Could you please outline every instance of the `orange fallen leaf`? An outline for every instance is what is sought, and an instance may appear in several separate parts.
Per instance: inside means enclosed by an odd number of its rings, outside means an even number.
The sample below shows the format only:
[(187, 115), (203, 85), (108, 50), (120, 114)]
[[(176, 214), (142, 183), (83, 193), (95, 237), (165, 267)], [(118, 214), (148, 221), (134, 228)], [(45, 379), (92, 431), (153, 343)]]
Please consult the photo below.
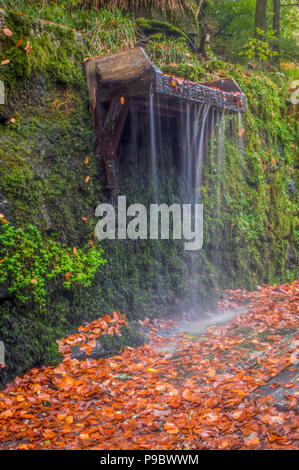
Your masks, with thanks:
[(175, 424), (167, 422), (167, 423), (164, 424), (164, 429), (170, 434), (177, 434), (179, 431), (179, 429)]
[(25, 399), (22, 395), (18, 395), (17, 397), (17, 401), (20, 402), (24, 401)]
[(245, 410), (240, 410), (233, 413), (232, 418), (233, 416), (233, 419), (241, 421), (242, 420), (244, 420), (247, 414), (246, 410), (244, 409)]
[(219, 443), (218, 449), (223, 449), (229, 447), (229, 442), (226, 440), (224, 440), (220, 445)]
[(0, 65), (6, 65), (10, 63), (10, 60), (9, 59), (6, 59), (2, 60), (2, 61)]
[(45, 393), (41, 393), (38, 395), (38, 399), (42, 401), (50, 401), (51, 396), (49, 394)]
[(69, 425), (73, 423), (73, 416), (67, 416), (65, 419), (65, 423)]
[(57, 415), (57, 419), (60, 421), (64, 421), (67, 416), (67, 415), (62, 413), (58, 413)]
[(67, 390), (75, 385), (75, 381), (72, 377), (68, 376), (64, 376), (59, 383), (59, 387), (64, 390)]
[(166, 386), (161, 384), (156, 386), (156, 390), (159, 392), (162, 392), (166, 390)]
[(189, 389), (185, 389), (182, 395), (185, 400), (190, 400), (191, 398), (191, 393)]
[(85, 181), (85, 183), (89, 183), (88, 182), (90, 178), (89, 176), (86, 176)]
[(33, 49), (28, 40), (27, 43), (24, 49), (25, 49), (27, 57), (28, 56), (29, 56)]
[(33, 384), (31, 388), (36, 392), (41, 390), (41, 385), (39, 384)]
[(11, 37), (13, 35), (12, 31), (8, 28), (4, 28), (3, 31), (3, 32), (6, 36)]
[(14, 414), (12, 410), (8, 409), (9, 410), (6, 410), (1, 413), (0, 414), (0, 419), (6, 419), (12, 417)]
[(251, 438), (247, 440), (246, 439), (245, 446), (247, 447), (256, 446), (260, 444), (260, 441), (258, 437), (255, 436)]

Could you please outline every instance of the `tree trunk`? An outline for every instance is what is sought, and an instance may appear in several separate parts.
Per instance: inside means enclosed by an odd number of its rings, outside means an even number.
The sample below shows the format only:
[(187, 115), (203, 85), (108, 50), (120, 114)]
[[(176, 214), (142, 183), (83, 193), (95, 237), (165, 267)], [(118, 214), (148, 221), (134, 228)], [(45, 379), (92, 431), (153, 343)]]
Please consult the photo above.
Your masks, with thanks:
[(208, 4), (209, 3), (205, 0), (200, 0), (197, 5), (197, 20), (199, 27), (200, 31), (199, 36), (200, 45), (199, 48), (199, 52), (205, 60), (209, 60), (209, 58), (208, 54), (206, 50), (206, 45), (209, 41), (210, 35), (208, 32), (205, 15)]
[(261, 36), (257, 33), (257, 27), (265, 32), (266, 30), (266, 19), (267, 1), (269, 0), (256, 0), (255, 22), (255, 37)]
[(273, 46), (273, 50), (277, 52), (277, 54), (273, 59), (274, 63), (278, 66), (279, 66), (280, 58), (280, 15), (281, 1), (279, 0), (273, 0), (273, 29), (275, 36), (275, 40)]

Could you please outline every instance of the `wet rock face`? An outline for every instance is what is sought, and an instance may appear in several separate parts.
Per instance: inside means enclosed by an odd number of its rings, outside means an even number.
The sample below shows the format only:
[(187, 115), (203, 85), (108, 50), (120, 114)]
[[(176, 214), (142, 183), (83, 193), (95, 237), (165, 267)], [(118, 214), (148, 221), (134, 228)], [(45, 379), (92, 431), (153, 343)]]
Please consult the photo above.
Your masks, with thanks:
[(3, 284), (0, 284), (0, 303), (10, 298), (9, 292), (7, 286)]
[[(271, 396), (274, 400), (273, 405), (280, 411), (289, 411), (291, 403), (288, 397), (288, 392), (290, 388), (292, 395), (299, 393), (298, 377), (299, 379), (299, 361), (296, 361), (295, 363), (286, 368), (281, 372), (269, 380), (266, 384), (261, 386), (250, 395), (250, 397), (255, 398), (263, 396)], [(299, 415), (299, 402), (291, 408)]]
[[(0, 192), (0, 213), (4, 215), (5, 217), (9, 217), (11, 212), (10, 210), (8, 201), (4, 194), (1, 194)], [(0, 167), (1, 165), (1, 160), (0, 162)], [(1, 139), (0, 141), (1, 143)]]
[(89, 338), (83, 344), (83, 348), (76, 346), (72, 347), (72, 352), (71, 357), (80, 361), (84, 361), (88, 359), (92, 359), (97, 360), (103, 358), (110, 357), (117, 354), (128, 344), (130, 344), (136, 347), (142, 345), (147, 341), (145, 336), (143, 333), (139, 323), (133, 321), (130, 328), (122, 328), (122, 336), (112, 335), (114, 336), (106, 335), (102, 336), (100, 340), (96, 340), (96, 345), (88, 354), (82, 349), (88, 344)]
[(101, 358), (109, 356), (109, 354), (107, 350), (105, 350), (100, 341), (96, 341), (98, 342), (89, 355), (87, 355), (84, 351), (79, 349), (79, 348), (74, 347), (73, 350), (73, 354), (72, 352), (71, 358), (76, 359), (79, 361), (83, 361), (87, 359), (93, 359), (97, 360)]

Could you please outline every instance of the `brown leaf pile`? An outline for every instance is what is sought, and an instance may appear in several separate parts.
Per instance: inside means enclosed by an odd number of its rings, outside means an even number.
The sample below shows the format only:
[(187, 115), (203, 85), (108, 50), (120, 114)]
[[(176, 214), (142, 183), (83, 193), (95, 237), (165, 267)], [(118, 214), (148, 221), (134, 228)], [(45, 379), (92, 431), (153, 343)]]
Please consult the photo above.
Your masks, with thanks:
[[(59, 367), (33, 369), (7, 386), (0, 396), (0, 449), (226, 449), (298, 449), (299, 421), (294, 409), (298, 403), (299, 393), (293, 382), (286, 383), (288, 406), (287, 411), (277, 411), (271, 395), (253, 398), (249, 394), (291, 364), (298, 351), (298, 308), (299, 282), (277, 286), (264, 286), (254, 293), (239, 290), (228, 293), (227, 299), (221, 302), (220, 308), (236, 306), (247, 301), (248, 312), (238, 316), (228, 325), (211, 327), (199, 339), (182, 334), (162, 339), (153, 328), (151, 344), (134, 349), (127, 347), (122, 354), (107, 359), (78, 361), (70, 357), (70, 347), (75, 344), (85, 345), (88, 338), (87, 353), (94, 347), (94, 340), (104, 332), (119, 334), (125, 318), (118, 313), (80, 328), (79, 333), (61, 341), (60, 346), (65, 358)], [(289, 344), (281, 332), (288, 328), (295, 332)], [(173, 354), (169, 352), (173, 344), (176, 350)]]

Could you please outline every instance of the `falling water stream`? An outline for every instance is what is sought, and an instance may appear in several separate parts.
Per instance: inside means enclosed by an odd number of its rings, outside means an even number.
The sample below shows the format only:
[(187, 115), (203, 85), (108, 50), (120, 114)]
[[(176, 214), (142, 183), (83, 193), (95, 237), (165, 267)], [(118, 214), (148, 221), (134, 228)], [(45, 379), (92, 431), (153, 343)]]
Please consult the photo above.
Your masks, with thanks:
[[(138, 186), (147, 200), (147, 204), (171, 204), (175, 202), (182, 204), (201, 204), (203, 195), (206, 189), (202, 186), (207, 169), (204, 165), (211, 165), (207, 158), (209, 141), (215, 141), (213, 159), (215, 180), (214, 195), (216, 202), (213, 216), (215, 220), (214, 234), (210, 256), (212, 263), (217, 266), (220, 250), (219, 244), (222, 234), (219, 230), (218, 223), (220, 219), (222, 195), (221, 190), (221, 175), (224, 155), (225, 125), (225, 114), (223, 110), (219, 110), (206, 103), (193, 103), (184, 99), (174, 100), (151, 92), (146, 103), (136, 99), (131, 100), (129, 134), (129, 145), (123, 153), (126, 160), (126, 172), (129, 163), (134, 172)], [(188, 277), (188, 294), (190, 306), (185, 308), (196, 317), (201, 316), (199, 284), (202, 274), (199, 267), (202, 263), (202, 250), (193, 250), (182, 253), (186, 260), (189, 272)], [(158, 240), (152, 247), (152, 262), (156, 264), (156, 293), (159, 298), (164, 296), (163, 243)]]
[[(221, 164), (224, 148), (224, 113), (213, 108), (209, 104), (191, 103), (180, 99), (178, 105), (178, 112), (174, 115), (177, 122), (177, 138), (179, 153), (180, 167), (181, 171), (178, 177), (180, 181), (181, 193), (180, 197), (183, 202), (196, 204), (201, 203), (201, 189), (203, 174), (203, 163), (208, 147), (208, 142), (214, 132), (218, 143), (217, 150), (217, 172), (221, 172)], [(161, 178), (165, 178), (165, 174), (159, 169), (160, 160), (167, 154), (166, 143), (167, 139), (165, 134), (169, 126), (169, 122), (172, 118), (173, 103), (163, 101), (164, 116), (162, 112), (162, 101), (158, 95), (151, 93), (149, 98), (148, 121), (150, 141), (150, 158), (152, 185), (154, 193), (154, 202), (162, 203), (166, 201), (159, 201), (158, 191), (162, 184)], [(198, 279), (200, 275), (198, 271), (199, 260), (201, 255), (200, 250), (189, 251), (190, 281), (190, 303), (195, 314), (198, 309)], [(216, 221), (220, 210), (220, 189), (216, 187), (217, 196)], [(160, 256), (158, 247), (155, 256)], [(215, 246), (215, 254), (217, 249)]]

